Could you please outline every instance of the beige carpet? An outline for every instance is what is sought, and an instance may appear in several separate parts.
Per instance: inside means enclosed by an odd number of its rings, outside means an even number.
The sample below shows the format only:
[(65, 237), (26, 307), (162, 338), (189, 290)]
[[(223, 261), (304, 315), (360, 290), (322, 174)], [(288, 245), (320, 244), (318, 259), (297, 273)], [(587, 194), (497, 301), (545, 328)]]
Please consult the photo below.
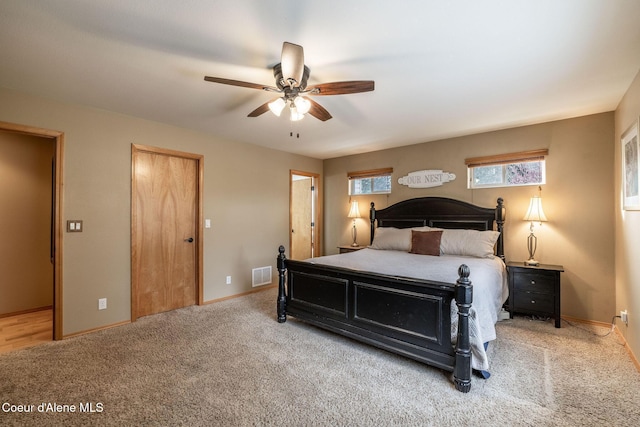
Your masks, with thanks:
[[(295, 426), (430, 426), (462, 425), (513, 426), (640, 426), (640, 376), (614, 334), (598, 338), (608, 330), (564, 323), (561, 329), (554, 328), (551, 322), (532, 321), (523, 317), (498, 323), (498, 339), (489, 349), (492, 376), (489, 380), (474, 379), (470, 394), (456, 392), (450, 380), (450, 374), (292, 320), (280, 325), (275, 321), (276, 291), (270, 290), (202, 307), (193, 307), (140, 319), (135, 323), (71, 339), (0, 355), (0, 425), (138, 425), (239, 426), (262, 425)], [(90, 403), (96, 412), (37, 412), (43, 402), (49, 410), (55, 404), (87, 410)], [(17, 413), (12, 405), (32, 405), (36, 413)]]

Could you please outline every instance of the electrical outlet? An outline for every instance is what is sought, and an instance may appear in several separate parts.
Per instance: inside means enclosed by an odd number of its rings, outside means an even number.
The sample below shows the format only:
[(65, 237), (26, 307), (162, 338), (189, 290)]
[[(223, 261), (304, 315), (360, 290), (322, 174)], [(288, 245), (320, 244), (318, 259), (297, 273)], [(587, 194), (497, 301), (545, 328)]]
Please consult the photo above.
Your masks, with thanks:
[(621, 320), (626, 324), (624, 325), (628, 325), (628, 315), (627, 310), (622, 310), (621, 312), (620, 310), (620, 314)]
[(100, 298), (98, 301), (98, 310), (102, 310), (107, 309), (107, 299), (105, 298)]
[(227, 285), (231, 284), (231, 276), (226, 276), (226, 284), (229, 284)]

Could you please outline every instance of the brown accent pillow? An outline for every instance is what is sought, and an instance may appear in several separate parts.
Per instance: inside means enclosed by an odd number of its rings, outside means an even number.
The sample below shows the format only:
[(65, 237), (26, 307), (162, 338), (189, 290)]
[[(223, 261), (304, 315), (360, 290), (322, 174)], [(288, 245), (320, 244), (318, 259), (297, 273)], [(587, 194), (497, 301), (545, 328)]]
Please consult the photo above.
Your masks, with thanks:
[(410, 253), (417, 254), (437, 256), (440, 256), (440, 245), (443, 231), (429, 231), (423, 232), (412, 230), (412, 240)]

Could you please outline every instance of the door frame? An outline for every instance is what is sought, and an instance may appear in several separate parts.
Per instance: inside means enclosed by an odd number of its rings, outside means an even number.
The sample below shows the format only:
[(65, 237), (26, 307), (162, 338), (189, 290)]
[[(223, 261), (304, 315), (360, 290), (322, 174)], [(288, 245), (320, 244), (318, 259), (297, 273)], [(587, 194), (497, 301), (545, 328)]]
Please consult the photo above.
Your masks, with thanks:
[(136, 270), (137, 260), (137, 249), (136, 245), (137, 229), (137, 186), (135, 166), (135, 156), (139, 153), (147, 153), (171, 156), (195, 160), (197, 164), (196, 217), (196, 253), (195, 258), (197, 287), (196, 285), (196, 298), (198, 306), (203, 304), (203, 221), (203, 193), (204, 171), (204, 156), (202, 155), (155, 147), (136, 144), (132, 144), (131, 161), (131, 165), (132, 169), (131, 174), (131, 223), (131, 322), (136, 321), (138, 317), (137, 312), (137, 297), (138, 287)]
[(321, 256), (322, 226), (323, 213), (322, 204), (322, 199), (320, 174), (291, 169), (289, 176), (289, 253), (291, 253), (292, 243), (292, 235), (291, 231), (293, 226), (293, 176), (296, 175), (310, 177), (312, 180), (312, 184), (315, 188), (314, 195), (315, 199), (314, 222), (314, 233), (315, 239), (313, 245), (314, 257)]
[(63, 164), (64, 132), (5, 122), (0, 121), (0, 130), (5, 131), (45, 138), (53, 140), (55, 147), (55, 166), (54, 181), (53, 185), (54, 189), (53, 230), (53, 264), (54, 268), (53, 281), (53, 340), (59, 340), (63, 339), (63, 277), (62, 271), (63, 247), (63, 229), (62, 218), (63, 204), (62, 199), (63, 195), (62, 191), (63, 185)]

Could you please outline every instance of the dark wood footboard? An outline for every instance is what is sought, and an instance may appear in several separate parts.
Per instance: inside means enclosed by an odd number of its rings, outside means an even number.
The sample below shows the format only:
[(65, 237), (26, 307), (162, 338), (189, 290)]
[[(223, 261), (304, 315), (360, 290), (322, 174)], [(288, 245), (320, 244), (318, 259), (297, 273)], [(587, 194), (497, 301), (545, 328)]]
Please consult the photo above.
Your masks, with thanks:
[[(458, 270), (459, 278), (456, 284), (430, 281), (385, 275), (286, 259), (284, 247), (280, 246), (277, 261), (279, 284), (277, 303), (277, 322), (285, 322), (288, 315), (340, 334), (454, 373), (455, 388), (463, 392), (468, 392), (471, 385), (471, 355), (469, 335), (468, 318), (472, 300), (472, 287), (469, 277), (469, 268), (462, 264)], [(451, 305), (454, 301), (458, 307), (458, 335), (455, 350), (451, 338)]]

